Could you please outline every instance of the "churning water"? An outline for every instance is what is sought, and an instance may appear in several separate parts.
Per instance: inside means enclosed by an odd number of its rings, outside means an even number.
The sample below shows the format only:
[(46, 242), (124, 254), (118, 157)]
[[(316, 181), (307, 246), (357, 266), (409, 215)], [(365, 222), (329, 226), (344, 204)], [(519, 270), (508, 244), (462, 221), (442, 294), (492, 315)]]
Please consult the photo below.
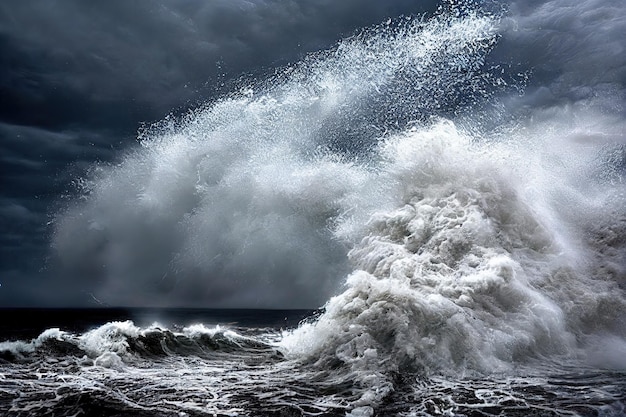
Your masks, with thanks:
[[(116, 305), (208, 305), (212, 307), (322, 308), (317, 315), (294, 326), (189, 324), (181, 327), (116, 320), (79, 333), (50, 328), (34, 339), (4, 342), (0, 384), (1, 409), (10, 415), (185, 415), (516, 416), (626, 415), (626, 219), (624, 181), (623, 60), (610, 48), (598, 51), (598, 33), (572, 41), (549, 33), (543, 38), (550, 48), (537, 75), (509, 57), (531, 61), (538, 41), (531, 32), (550, 22), (586, 34), (567, 13), (587, 13), (592, 22), (613, 16), (607, 28), (624, 28), (623, 6), (599, 10), (591, 2), (555, 11), (556, 3), (509, 15), (447, 6), (428, 19), (402, 18), (371, 28), (272, 76), (217, 100), (179, 120), (167, 120), (141, 133), (141, 148), (129, 152), (117, 165), (97, 167), (81, 182), (83, 197), (57, 217), (53, 246), (68, 276), (88, 276), (98, 283), (93, 297)], [(607, 71), (590, 73), (586, 56)]]

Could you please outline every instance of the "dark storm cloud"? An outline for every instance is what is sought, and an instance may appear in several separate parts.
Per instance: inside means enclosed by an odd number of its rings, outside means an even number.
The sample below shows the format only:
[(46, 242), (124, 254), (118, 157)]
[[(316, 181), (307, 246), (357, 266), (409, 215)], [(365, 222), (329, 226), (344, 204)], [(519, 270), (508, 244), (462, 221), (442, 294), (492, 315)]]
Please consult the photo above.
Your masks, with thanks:
[(0, 199), (0, 258), (1, 262), (0, 281), (2, 288), (0, 292), (0, 306), (11, 302), (15, 295), (11, 290), (29, 291), (36, 288), (34, 280), (42, 278), (40, 271), (43, 267), (48, 244), (49, 234), (48, 223), (52, 202), (59, 202), (63, 194), (68, 192), (75, 174), (84, 170), (86, 161), (110, 159), (114, 149), (108, 145), (108, 139), (102, 132), (84, 131), (72, 131), (56, 132), (36, 127), (24, 126), (0, 123), (1, 152), (0, 157), (0, 175), (3, 187)]
[(386, 16), (412, 12), (409, 2), (381, 2), (210, 1), (188, 0), (175, 2), (156, 1), (144, 2), (113, 1), (99, 2), (66, 1), (62, 2), (34, 1), (3, 3), (0, 7), (0, 45), (3, 51), (0, 87), (2, 96), (2, 114), (6, 120), (17, 123), (56, 126), (67, 123), (85, 123), (108, 126), (125, 122), (132, 126), (142, 119), (153, 120), (177, 107), (189, 105), (218, 91), (222, 82), (244, 72), (257, 72), (298, 59), (303, 53), (325, 47), (359, 27), (378, 22)]
[(503, 38), (498, 49), (505, 62), (519, 63), (524, 70), (531, 70), (529, 88), (521, 101), (516, 104), (531, 108), (537, 108), (581, 104), (601, 103), (604, 111), (620, 113), (624, 111), (624, 86), (626, 82), (626, 53), (624, 42), (626, 31), (626, 9), (622, 0), (587, 0), (574, 3), (567, 1), (520, 1), (511, 3), (509, 17), (503, 20)]
[(391, 16), (419, 13), (433, 8), (433, 2), (395, 1), (257, 1), (223, 0), (137, 1), (117, 0), (102, 2), (30, 0), (0, 3), (0, 170), (2, 185), (0, 200), (0, 305), (73, 302), (42, 269), (49, 243), (48, 220), (62, 202), (62, 195), (72, 191), (74, 180), (80, 178), (95, 161), (112, 161), (119, 158), (123, 150), (136, 144), (136, 132), (141, 125), (159, 120), (169, 113), (180, 113), (235, 87), (240, 76), (256, 77), (300, 59), (306, 53), (330, 46), (343, 37), (363, 27), (378, 23)]

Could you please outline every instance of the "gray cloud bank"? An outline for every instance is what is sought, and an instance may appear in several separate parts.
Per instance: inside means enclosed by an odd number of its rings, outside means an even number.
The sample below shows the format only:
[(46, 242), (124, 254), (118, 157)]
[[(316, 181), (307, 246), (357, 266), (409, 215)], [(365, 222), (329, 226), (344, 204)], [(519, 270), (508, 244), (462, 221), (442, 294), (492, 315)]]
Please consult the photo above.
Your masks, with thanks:
[(509, 17), (503, 19), (502, 29), (504, 35), (499, 47), (501, 59), (520, 63), (530, 71), (530, 82), (526, 93), (517, 104), (529, 109), (556, 107), (579, 104), (600, 106), (604, 112), (624, 115), (626, 72), (626, 52), (623, 40), (626, 32), (626, 10), (621, 0), (587, 0), (574, 3), (563, 1), (519, 1), (511, 3)]
[(258, 72), (298, 59), (303, 53), (325, 47), (360, 27), (376, 23), (385, 17), (415, 11), (408, 1), (381, 2), (211, 1), (116, 1), (89, 3), (78, 1), (51, 2), (35, 0), (0, 4), (0, 44), (3, 50), (2, 81), (2, 113), (5, 118), (18, 123), (55, 126), (71, 123), (105, 125), (128, 123), (133, 129), (141, 118), (160, 118), (172, 109), (212, 95), (220, 88), (220, 83), (244, 72)]

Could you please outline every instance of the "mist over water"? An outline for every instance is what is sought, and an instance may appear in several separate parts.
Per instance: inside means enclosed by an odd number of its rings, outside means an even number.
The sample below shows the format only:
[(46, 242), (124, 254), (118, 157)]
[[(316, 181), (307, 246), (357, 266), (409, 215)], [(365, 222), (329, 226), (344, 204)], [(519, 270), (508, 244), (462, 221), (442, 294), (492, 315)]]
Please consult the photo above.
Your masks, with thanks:
[(318, 307), (338, 289), (350, 267), (345, 256), (354, 240), (337, 232), (349, 216), (365, 222), (371, 210), (389, 202), (385, 190), (371, 183), (378, 175), (378, 142), (409, 125), (427, 123), (436, 115), (451, 115), (492, 94), (492, 85), (504, 82), (482, 69), (485, 53), (494, 45), (496, 36), (492, 18), (470, 12), (464, 19), (441, 18), (440, 22), (424, 24), (417, 19), (390, 21), (339, 43), (334, 50), (319, 53), (257, 85), (247, 86), (178, 120), (166, 121), (141, 133), (141, 148), (130, 152), (117, 165), (94, 167), (92, 175), (80, 181), (83, 197), (59, 216), (53, 244), (65, 275), (78, 278), (85, 291), (108, 305), (176, 305), (280, 307), (285, 308)]
[[(109, 305), (178, 305), (301, 308), (318, 307), (343, 288), (345, 276), (356, 268), (385, 281), (396, 257), (411, 259), (411, 270), (427, 274), (434, 260), (452, 270), (448, 275), (458, 281), (482, 270), (498, 270), (492, 278), (512, 285), (504, 293), (518, 292), (516, 306), (541, 305), (539, 317), (564, 315), (553, 326), (566, 328), (572, 320), (595, 323), (595, 308), (610, 299), (620, 311), (624, 281), (624, 247), (618, 236), (624, 231), (624, 149), (620, 81), (624, 71), (611, 49), (606, 49), (611, 71), (585, 88), (577, 67), (585, 50), (596, 46), (594, 39), (583, 41), (580, 55), (566, 47), (570, 65), (565, 66), (558, 55), (545, 61), (537, 71), (547, 72), (553, 60), (561, 75), (545, 78), (546, 85), (532, 84), (532, 70), (499, 60), (517, 50), (526, 58), (536, 40), (529, 30), (554, 18), (547, 5), (532, 14), (512, 4), (520, 16), (500, 16), (453, 6), (445, 7), (431, 19), (403, 18), (389, 21), (339, 42), (334, 49), (311, 55), (302, 62), (196, 110), (179, 120), (169, 119), (140, 133), (141, 146), (128, 152), (117, 164), (94, 166), (90, 175), (78, 181), (82, 195), (57, 217), (53, 243), (61, 275), (98, 300)], [(590, 317), (570, 318), (581, 303)], [(489, 278), (473, 278), (474, 284), (489, 287)], [(408, 253), (391, 256), (392, 243)], [(499, 37), (513, 52), (497, 48)]]
[[(140, 133), (141, 148), (129, 151), (117, 165), (94, 167), (92, 174), (80, 181), (82, 197), (57, 217), (54, 247), (68, 277), (84, 279), (85, 291), (105, 303), (115, 305), (185, 305), (288, 308), (321, 306), (332, 295), (347, 290), (329, 302), (326, 318), (356, 309), (344, 322), (349, 326), (366, 310), (366, 328), (389, 313), (372, 313), (373, 304), (397, 308), (399, 317), (421, 317), (422, 323), (408, 323), (418, 329), (429, 323), (448, 339), (451, 327), (472, 346), (445, 339), (462, 352), (472, 351), (474, 338), (497, 340), (487, 348), (487, 362), (494, 356), (508, 362), (522, 352), (564, 352), (574, 347), (579, 330), (615, 330), (624, 306), (623, 243), (614, 236), (623, 233), (623, 121), (596, 104), (604, 98), (590, 95), (565, 105), (547, 105), (524, 111), (523, 83), (528, 74), (510, 74), (511, 64), (498, 62), (497, 40), (512, 21), (486, 13), (453, 7), (428, 20), (403, 18), (389, 21), (340, 42), (336, 48), (313, 55), (257, 85), (249, 85), (177, 120), (167, 120)], [(468, 361), (466, 354), (450, 352), (447, 361)], [(502, 341), (486, 333), (503, 332)], [(433, 336), (438, 349), (445, 342)], [(479, 369), (484, 358), (474, 358)]]
[[(135, 359), (125, 354), (154, 340), (175, 351), (200, 340), (252, 354), (257, 350), (281, 365), (262, 376), (279, 388), (283, 370), (295, 381), (306, 381), (330, 396), (326, 405), (346, 408), (351, 416), (369, 416), (392, 397), (406, 395), (422, 377), (480, 378), (490, 375), (532, 375), (568, 366), (618, 371), (626, 370), (626, 227), (624, 86), (626, 63), (618, 51), (626, 21), (620, 2), (586, 2), (572, 8), (556, 1), (530, 9), (512, 2), (505, 11), (494, 13), (447, 4), (430, 18), (400, 18), (372, 27), (267, 78), (241, 88), (178, 119), (170, 118), (139, 133), (140, 146), (127, 152), (117, 164), (94, 166), (90, 175), (77, 181), (81, 194), (55, 218), (55, 267), (64, 281), (106, 305), (296, 308), (323, 307), (319, 316), (260, 343), (218, 330), (186, 328), (180, 336), (161, 328), (141, 329), (130, 323), (112, 323), (78, 338), (53, 331), (19, 348), (32, 353), (54, 337), (86, 351), (87, 338), (120, 341), (120, 352), (96, 351), (106, 367), (120, 369)], [(591, 31), (577, 19), (584, 14)]]

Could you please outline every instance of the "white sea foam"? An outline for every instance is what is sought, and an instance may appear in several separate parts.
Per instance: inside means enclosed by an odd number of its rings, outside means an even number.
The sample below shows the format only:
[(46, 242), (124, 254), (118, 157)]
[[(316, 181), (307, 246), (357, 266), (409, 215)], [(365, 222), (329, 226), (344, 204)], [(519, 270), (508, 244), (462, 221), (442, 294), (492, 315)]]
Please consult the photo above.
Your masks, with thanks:
[[(478, 142), (446, 120), (426, 128), (409, 130), (380, 144), (381, 170), (375, 181), (393, 203), (390, 208), (372, 213), (365, 227), (348, 222), (342, 233), (362, 235), (361, 241), (348, 254), (356, 270), (348, 276), (345, 291), (326, 303), (324, 315), (286, 335), (281, 344), (295, 358), (303, 358), (321, 371), (339, 365), (347, 370), (336, 382), (350, 374), (365, 390), (355, 406), (377, 405), (393, 388), (394, 377), (405, 372), (429, 373), (507, 372), (530, 360), (553, 355), (578, 356), (586, 336), (606, 328), (617, 329), (626, 307), (623, 290), (601, 266), (607, 259), (584, 239), (590, 239), (589, 229), (604, 223), (596, 216), (589, 216), (589, 208), (612, 211), (611, 203), (600, 208), (596, 190), (590, 195), (583, 180), (594, 165), (603, 164), (597, 157), (598, 149), (587, 148), (584, 154), (576, 146), (551, 148), (519, 148), (517, 140), (532, 143), (539, 139), (524, 129), (522, 137), (487, 144)], [(557, 138), (541, 130), (541, 140), (552, 139), (564, 145), (577, 135), (576, 130), (560, 124)], [(623, 331), (610, 344), (614, 349), (605, 351), (613, 368), (624, 339)], [(597, 360), (597, 340), (586, 349)], [(617, 197), (605, 192), (606, 202)]]
[(79, 338), (79, 346), (91, 356), (96, 357), (101, 357), (103, 362), (112, 364), (113, 356), (126, 355), (130, 353), (127, 338), (136, 338), (145, 331), (135, 325), (132, 321), (128, 321), (110, 322), (82, 334)]

